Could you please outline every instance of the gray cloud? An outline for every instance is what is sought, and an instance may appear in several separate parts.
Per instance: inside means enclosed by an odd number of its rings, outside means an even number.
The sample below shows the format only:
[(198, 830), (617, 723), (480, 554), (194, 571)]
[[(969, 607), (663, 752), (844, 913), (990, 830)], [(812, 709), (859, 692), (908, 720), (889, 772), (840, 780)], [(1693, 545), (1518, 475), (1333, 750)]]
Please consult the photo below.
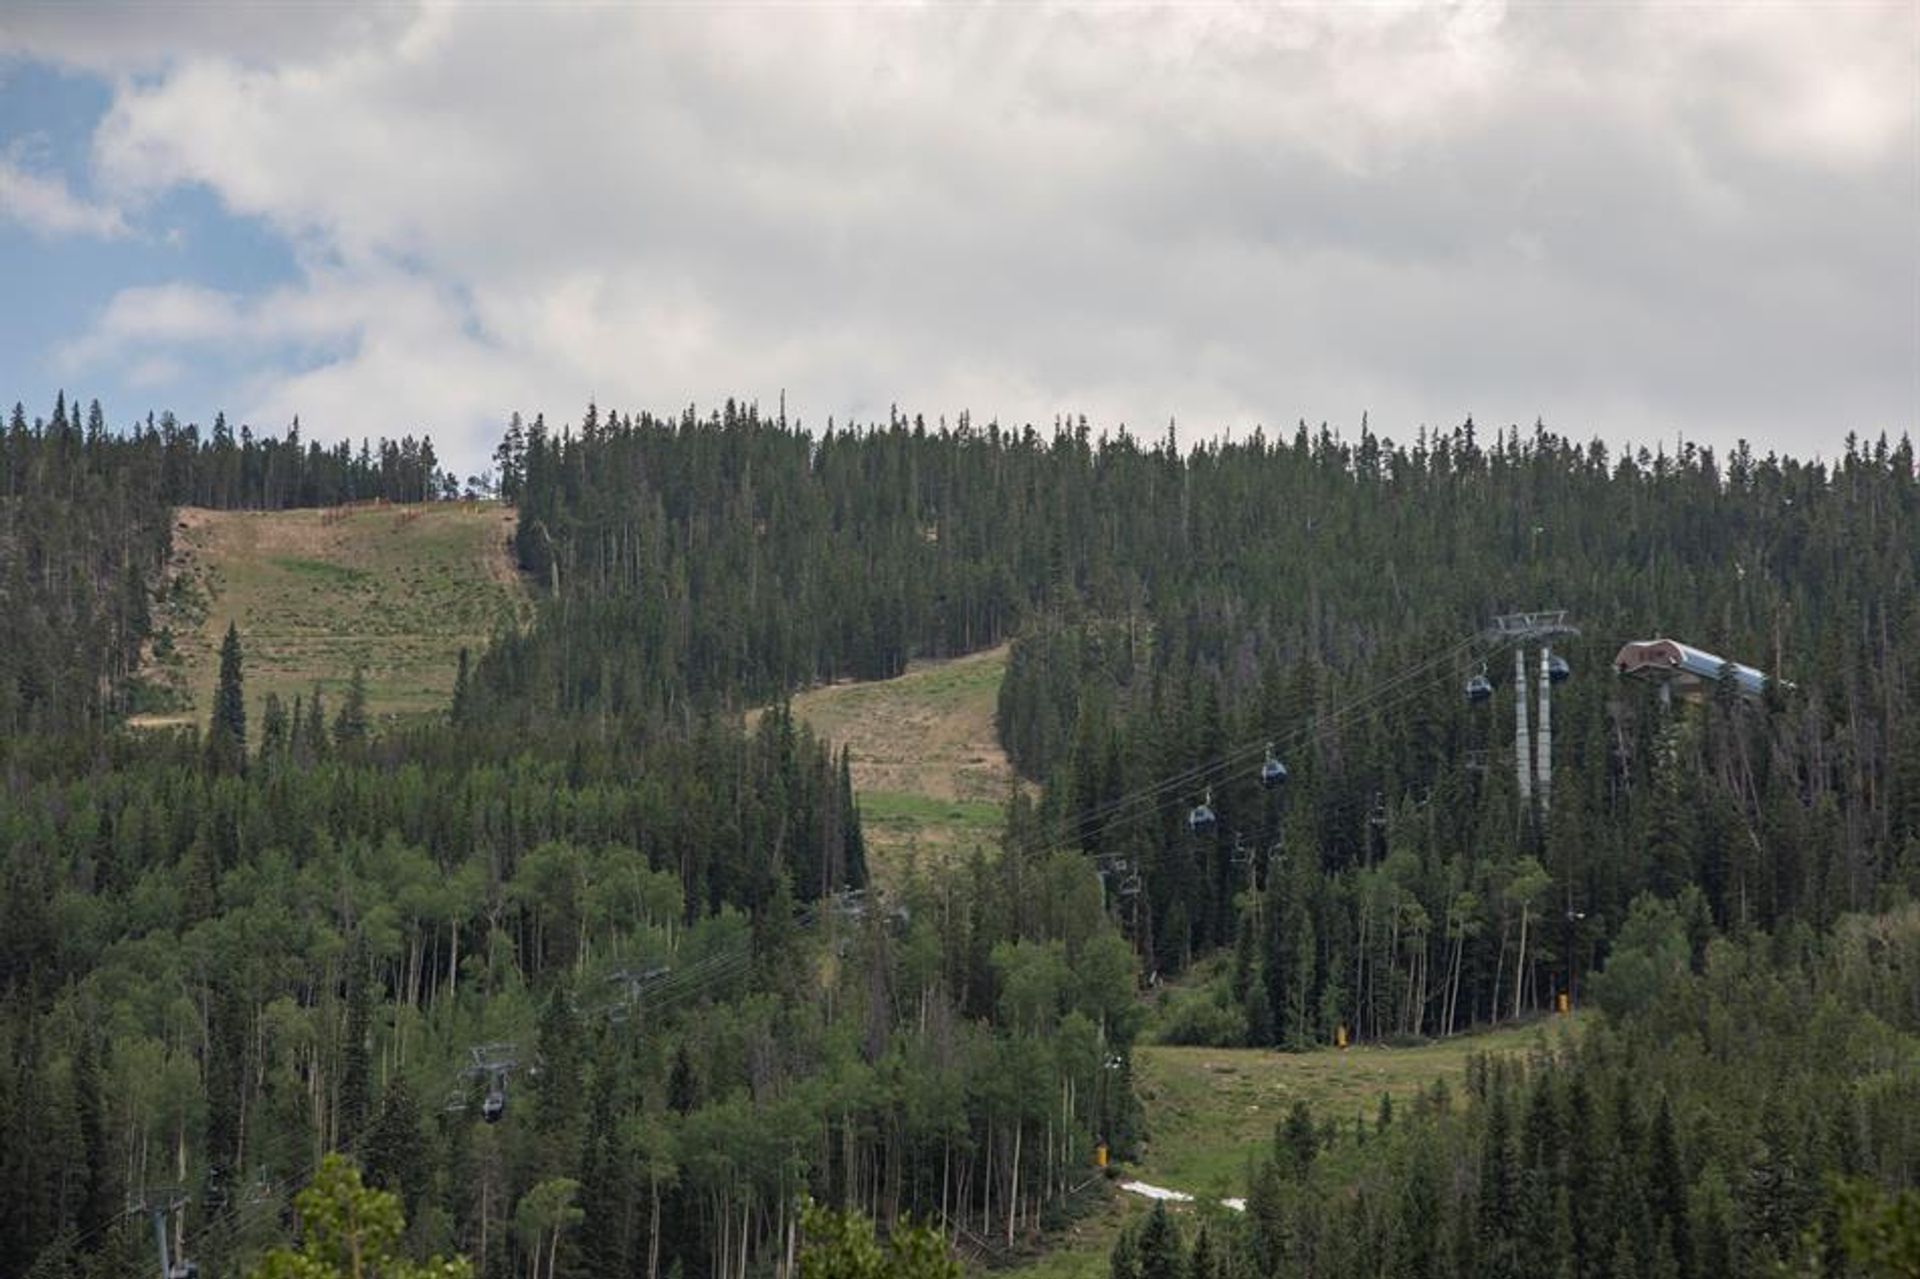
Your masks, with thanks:
[[(198, 21), (149, 40), (108, 33), (94, 5), (73, 25), (46, 9), (15, 47), (123, 76), (94, 150), (102, 187), (132, 201), (179, 183), (206, 183), (235, 211), (268, 220), (300, 248), (302, 284), (235, 313), (292, 308), (340, 353), (315, 367), (260, 367), (235, 393), (252, 416), (353, 433), (432, 426), (459, 458), (476, 462), (509, 408), (572, 414), (585, 398), (648, 407), (785, 391), (810, 419), (903, 407), (1041, 421), (1068, 410), (1154, 432), (1175, 414), (1188, 432), (1359, 417), (1403, 439), (1424, 423), (1533, 421), (1616, 440), (1692, 439), (1831, 454), (1845, 432), (1913, 427), (1919, 354), (1914, 11), (1911, 7), (1468, 6), (981, 8), (298, 7), (304, 30)], [(193, 337), (127, 331), (124, 306), (69, 348), (178, 358)]]

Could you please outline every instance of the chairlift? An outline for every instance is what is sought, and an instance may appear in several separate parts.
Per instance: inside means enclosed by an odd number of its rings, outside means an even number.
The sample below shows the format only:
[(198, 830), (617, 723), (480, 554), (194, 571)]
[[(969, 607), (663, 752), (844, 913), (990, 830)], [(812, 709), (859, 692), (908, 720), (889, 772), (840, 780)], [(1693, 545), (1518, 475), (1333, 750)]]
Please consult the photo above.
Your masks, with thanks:
[(506, 1098), (504, 1088), (496, 1086), (486, 1096), (482, 1105), (482, 1117), (487, 1124), (496, 1124), (502, 1119), (506, 1106)]
[(1492, 697), (1494, 689), (1492, 683), (1484, 673), (1476, 673), (1465, 684), (1465, 694), (1468, 701), (1474, 704), (1484, 703)]
[(1556, 654), (1549, 657), (1548, 666), (1548, 675), (1550, 682), (1557, 684), (1566, 681), (1571, 676), (1571, 669), (1569, 663), (1562, 657)]
[(1260, 767), (1260, 780), (1263, 787), (1270, 790), (1282, 785), (1288, 780), (1289, 774), (1287, 767), (1277, 756), (1271, 744), (1268, 745), (1265, 759)]
[(1188, 817), (1188, 825), (1191, 833), (1200, 834), (1213, 828), (1217, 823), (1217, 816), (1211, 805), (1211, 788), (1206, 791), (1202, 802), (1191, 810)]

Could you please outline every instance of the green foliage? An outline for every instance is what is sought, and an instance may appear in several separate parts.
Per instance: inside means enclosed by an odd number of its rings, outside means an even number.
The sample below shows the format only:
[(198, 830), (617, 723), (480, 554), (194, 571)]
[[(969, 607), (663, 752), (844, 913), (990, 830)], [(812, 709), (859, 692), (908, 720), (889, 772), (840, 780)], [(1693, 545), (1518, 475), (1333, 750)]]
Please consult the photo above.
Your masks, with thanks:
[(804, 1239), (799, 1258), (800, 1279), (958, 1279), (962, 1269), (949, 1255), (937, 1231), (905, 1220), (893, 1226), (884, 1247), (876, 1241), (872, 1222), (856, 1212), (833, 1212), (809, 1201), (802, 1210), (801, 1227)]
[(358, 1169), (338, 1154), (325, 1157), (312, 1183), (294, 1199), (304, 1241), (300, 1248), (272, 1250), (250, 1273), (250, 1279), (471, 1279), (473, 1269), (465, 1259), (444, 1260), (436, 1256), (421, 1264), (407, 1260), (399, 1250), (405, 1227), (399, 1196), (364, 1186)]
[[(1569, 987), (1619, 1018), (1520, 1064), (1475, 1066), (1464, 1107), (1423, 1099), (1367, 1125), (1380, 1080), (1349, 1068), (1352, 1103), (1259, 1156), (1245, 1225), (1211, 1222), (1197, 1261), (1172, 1220), (1116, 1272), (1469, 1274), (1518, 1260), (1554, 1273), (1755, 1271), (1839, 1239), (1821, 1175), (1838, 1166), (1898, 1191), (1915, 1161), (1911, 1064), (1920, 930), (1905, 912), (1915, 706), (1901, 638), (1920, 632), (1911, 449), (1849, 446), (1831, 466), (1735, 454), (1615, 457), (1544, 432), (1483, 438), (1468, 424), (1405, 444), (1308, 432), (1203, 448), (909, 421), (813, 434), (744, 409), (510, 428), (500, 474), (520, 505), (515, 552), (550, 597), (470, 662), (455, 717), (375, 734), (350, 689), (314, 687), (246, 753), (114, 734), (169, 537), (168, 500), (277, 505), (369, 478), (418, 489), (426, 450), (272, 452), (220, 428), (207, 446), (168, 423), (111, 445), (59, 406), (56, 427), (8, 426), (1, 471), (0, 651), (0, 1182), (0, 1271), (59, 1256), (111, 1271), (116, 1254), (80, 1232), (129, 1182), (188, 1181), (190, 1239), (230, 1223), (219, 1208), (344, 1144), (405, 1194), (418, 1244), (470, 1253), (488, 1276), (757, 1273), (786, 1251), (785, 1208), (806, 1192), (882, 1219), (940, 1212), (1009, 1239), (1049, 1216), (1098, 1135), (1136, 1151), (1136, 973), (1166, 976), (1232, 946), (1233, 968), (1194, 998), (1236, 1038), (1307, 1050), (1347, 1028), (1364, 1049), (1304, 1062), (1333, 1071), (1388, 1043), (1529, 1019)], [(742, 734), (739, 713), (811, 682), (877, 674), (1017, 636), (999, 702), (1002, 738), (1031, 779), (1007, 803), (1003, 847), (855, 904), (868, 856), (847, 758), (776, 708)], [(1550, 588), (1587, 629), (1554, 703), (1556, 800), (1544, 822), (1517, 821), (1501, 711), (1461, 700), (1456, 639)], [(1779, 669), (1797, 687), (1664, 709), (1646, 689), (1600, 677), (1614, 642), (1652, 626)], [(1262, 790), (1250, 767), (1210, 775), (1219, 828), (1197, 837), (1180, 820), (1194, 796), (1155, 787), (1271, 737), (1293, 771), (1285, 789)], [(507, 1113), (483, 1124), (470, 1048), (514, 1043)], [(219, 1246), (243, 1256), (279, 1229), (265, 1212)], [(1126, 867), (1104, 900), (1087, 855)]]
[(1189, 1259), (1179, 1230), (1162, 1201), (1156, 1203), (1139, 1232), (1136, 1245), (1140, 1279), (1188, 1279)]
[(1847, 1259), (1870, 1277), (1920, 1276), (1920, 1189), (1905, 1188), (1891, 1194), (1866, 1179), (1835, 1179), (1831, 1193), (1839, 1213), (1839, 1238)]
[(369, 732), (365, 670), (363, 666), (355, 665), (349, 686), (334, 720), (332, 729), (335, 746), (344, 751), (352, 751), (364, 748)]
[(218, 684), (206, 745), (208, 767), (215, 773), (232, 775), (245, 772), (247, 760), (247, 719), (244, 693), (242, 649), (236, 626), (230, 623), (220, 651)]
[(1604, 1008), (1615, 1015), (1639, 1014), (1654, 1006), (1688, 970), (1689, 946), (1682, 921), (1671, 903), (1646, 893), (1636, 899), (1616, 941), (1605, 969), (1592, 979), (1593, 998)]

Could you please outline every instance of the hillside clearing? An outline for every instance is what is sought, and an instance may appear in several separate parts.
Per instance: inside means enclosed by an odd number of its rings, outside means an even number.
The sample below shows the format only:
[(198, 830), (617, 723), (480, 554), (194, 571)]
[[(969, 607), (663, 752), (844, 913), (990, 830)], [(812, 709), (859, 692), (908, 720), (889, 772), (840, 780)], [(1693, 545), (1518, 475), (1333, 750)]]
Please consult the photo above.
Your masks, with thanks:
[(462, 645), (478, 654), (498, 624), (523, 621), (531, 605), (507, 551), (515, 514), (496, 503), (429, 503), (263, 512), (182, 508), (177, 512), (169, 584), (155, 615), (155, 636), (140, 670), (148, 712), (131, 719), (139, 727), (197, 724), (211, 706), (221, 640), (230, 621), (242, 634), (249, 721), (257, 727), (265, 697), (271, 691), (287, 703), (319, 686), (328, 707), (336, 710), (356, 666), (365, 666), (370, 713), (387, 721), (440, 712), (448, 705)]
[[(1557, 1042), (1562, 1035), (1578, 1033), (1580, 1017), (1569, 1019), (1526, 1024), (1404, 1047), (1364, 1045), (1345, 1050), (1326, 1048), (1304, 1053), (1159, 1045), (1138, 1045), (1134, 1052), (1135, 1085), (1146, 1115), (1148, 1141), (1143, 1157), (1123, 1174), (1207, 1199), (1246, 1195), (1249, 1161), (1271, 1147), (1274, 1128), (1297, 1101), (1306, 1101), (1317, 1121), (1374, 1122), (1383, 1093), (1399, 1104), (1442, 1081), (1458, 1096), (1464, 1087), (1467, 1062), (1477, 1054), (1514, 1057)], [(1115, 1191), (1105, 1205), (1063, 1229), (1048, 1254), (1011, 1271), (1025, 1279), (1106, 1279), (1112, 1247), (1123, 1226), (1152, 1210), (1148, 1199)], [(1176, 1213), (1194, 1213), (1192, 1205), (1169, 1204)]]
[(1317, 1118), (1351, 1122), (1358, 1116), (1372, 1122), (1383, 1094), (1401, 1102), (1443, 1080), (1457, 1095), (1462, 1088), (1468, 1060), (1477, 1054), (1522, 1055), (1577, 1030), (1579, 1017), (1531, 1023), (1402, 1047), (1366, 1044), (1343, 1050), (1326, 1048), (1304, 1053), (1283, 1053), (1260, 1049), (1219, 1049), (1162, 1045), (1143, 1045), (1135, 1050), (1135, 1085), (1149, 1116), (1149, 1145), (1138, 1171), (1147, 1179), (1201, 1195), (1245, 1195), (1247, 1160), (1270, 1145), (1273, 1129), (1297, 1101), (1305, 1101)]
[(955, 659), (913, 664), (905, 674), (890, 680), (832, 685), (801, 692), (791, 700), (792, 711), (819, 735), (851, 752), (853, 781), (876, 877), (883, 883), (908, 860), (942, 863), (991, 847), (1001, 825), (1001, 807), (1013, 782), (1013, 770), (996, 736), (995, 713), (1009, 649), (1003, 646)]

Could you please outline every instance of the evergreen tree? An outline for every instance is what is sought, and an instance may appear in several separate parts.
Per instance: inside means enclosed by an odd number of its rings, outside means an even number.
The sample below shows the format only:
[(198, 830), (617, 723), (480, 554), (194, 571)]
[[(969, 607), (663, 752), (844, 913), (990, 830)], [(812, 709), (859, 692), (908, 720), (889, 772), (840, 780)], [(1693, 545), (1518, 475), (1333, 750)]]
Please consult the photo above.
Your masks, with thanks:
[(699, 1089), (698, 1080), (685, 1046), (681, 1044), (676, 1050), (667, 1087), (667, 1099), (669, 1108), (675, 1113), (684, 1116), (691, 1113), (699, 1102)]
[(1157, 1201), (1140, 1231), (1138, 1249), (1141, 1279), (1187, 1279), (1187, 1260), (1177, 1227), (1166, 1210), (1164, 1201)]
[(371, 1028), (371, 992), (364, 939), (356, 938), (348, 959), (346, 977), (347, 1008), (341, 1048), (341, 1074), (336, 1141), (343, 1146), (353, 1146), (365, 1126), (371, 1102), (371, 1060), (369, 1040)]
[(365, 1177), (371, 1185), (399, 1195), (403, 1207), (410, 1215), (417, 1212), (427, 1182), (419, 1108), (413, 1093), (404, 1078), (395, 1078), (384, 1093), (378, 1113), (362, 1144)]
[(1295, 1181), (1305, 1181), (1318, 1154), (1319, 1136), (1309, 1108), (1304, 1100), (1296, 1100), (1287, 1117), (1276, 1129), (1275, 1136), (1276, 1155), (1283, 1170)]
[(209, 770), (217, 774), (238, 775), (245, 772), (247, 758), (247, 719), (244, 695), (242, 650), (236, 624), (230, 622), (220, 649), (218, 681), (206, 745), (206, 754)]
[(289, 746), (291, 730), (286, 709), (277, 693), (269, 691), (265, 697), (262, 718), (262, 728), (259, 754), (262, 759), (277, 759), (285, 753)]
[(579, 1131), (584, 1085), (583, 1052), (580, 1027), (573, 1008), (571, 991), (564, 979), (553, 983), (539, 1022), (538, 1053), (541, 1069), (535, 1080), (534, 1128), (542, 1140), (542, 1168), (549, 1171), (572, 1168), (581, 1146)]
[(364, 666), (355, 665), (347, 691), (333, 724), (333, 736), (336, 745), (343, 753), (363, 749), (368, 737), (367, 697)]
[(1649, 1145), (1646, 1196), (1655, 1227), (1669, 1248), (1678, 1274), (1690, 1277), (1694, 1272), (1692, 1266), (1692, 1230), (1687, 1208), (1687, 1180), (1681, 1161), (1670, 1098), (1663, 1095), (1652, 1126)]
[(459, 650), (456, 673), (449, 714), (450, 722), (456, 726), (466, 724), (471, 716), (470, 701), (471, 697), (469, 649), (463, 644)]
[(1133, 1229), (1126, 1229), (1121, 1231), (1111, 1251), (1109, 1259), (1109, 1279), (1141, 1279), (1141, 1267)]

